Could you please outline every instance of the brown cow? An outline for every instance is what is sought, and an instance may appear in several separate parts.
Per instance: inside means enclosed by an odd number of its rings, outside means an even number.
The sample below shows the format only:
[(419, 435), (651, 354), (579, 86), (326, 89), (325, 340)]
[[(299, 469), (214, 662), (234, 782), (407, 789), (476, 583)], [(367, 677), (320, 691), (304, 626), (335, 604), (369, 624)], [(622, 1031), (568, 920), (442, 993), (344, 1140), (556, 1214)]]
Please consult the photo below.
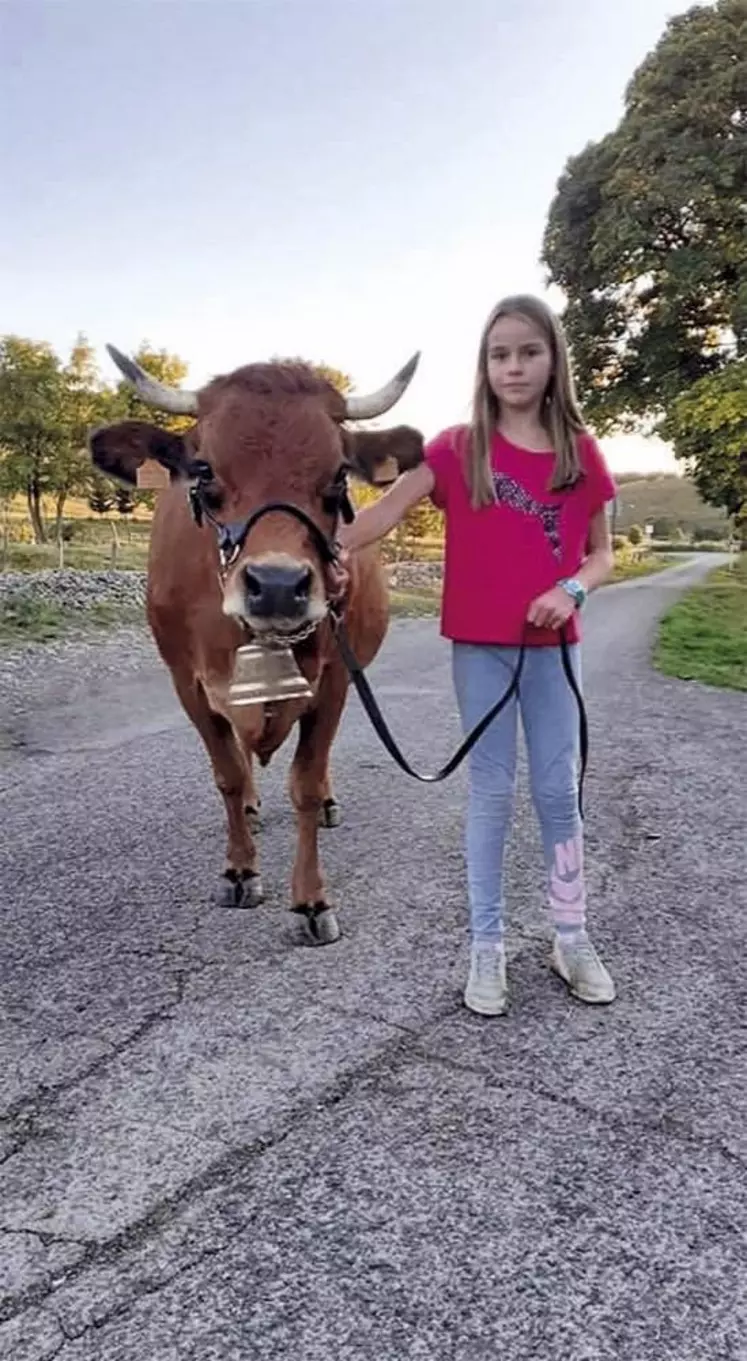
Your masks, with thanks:
[[(384, 388), (368, 397), (346, 397), (302, 364), (254, 364), (215, 379), (196, 394), (163, 386), (110, 346), (115, 363), (149, 406), (197, 418), (184, 436), (171, 433), (132, 419), (94, 431), (90, 438), (91, 460), (101, 471), (132, 486), (145, 459), (156, 459), (170, 474), (170, 483), (159, 495), (151, 532), (147, 587), (147, 619), (183, 707), (204, 742), (226, 810), (228, 829), (227, 862), (218, 897), (224, 906), (252, 907), (263, 899), (255, 835), (257, 800), (253, 777), (253, 756), (264, 766), (298, 723), (298, 739), (290, 774), (290, 795), (297, 814), (297, 846), (292, 878), (292, 911), (299, 913), (307, 939), (330, 944), (341, 932), (327, 899), (316, 846), (319, 822), (335, 825), (337, 810), (329, 775), (330, 750), (344, 708), (349, 678), (334, 640), (328, 610), (336, 578), (324, 546), (334, 541), (339, 515), (347, 509), (346, 473), (372, 483), (417, 465), (423, 458), (422, 435), (409, 427), (363, 432), (344, 422), (378, 416), (393, 406), (411, 382), (418, 355)], [(313, 697), (238, 708), (228, 700), (237, 647), (262, 637), (287, 638)], [(389, 597), (377, 547), (353, 555), (342, 605), (348, 638), (362, 666), (370, 665), (386, 635)], [(246, 529), (247, 519), (268, 503), (289, 502), (301, 512), (269, 510)]]

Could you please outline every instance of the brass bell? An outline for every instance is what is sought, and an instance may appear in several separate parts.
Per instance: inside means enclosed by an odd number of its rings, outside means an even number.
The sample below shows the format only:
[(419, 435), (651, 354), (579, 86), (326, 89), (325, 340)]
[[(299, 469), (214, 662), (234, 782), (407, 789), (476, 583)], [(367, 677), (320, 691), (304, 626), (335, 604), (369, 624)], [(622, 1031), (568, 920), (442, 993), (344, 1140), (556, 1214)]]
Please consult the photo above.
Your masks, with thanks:
[(264, 645), (254, 642), (240, 646), (236, 651), (234, 670), (228, 694), (229, 704), (239, 706), (311, 697), (314, 693), (300, 670), (290, 647), (286, 645)]

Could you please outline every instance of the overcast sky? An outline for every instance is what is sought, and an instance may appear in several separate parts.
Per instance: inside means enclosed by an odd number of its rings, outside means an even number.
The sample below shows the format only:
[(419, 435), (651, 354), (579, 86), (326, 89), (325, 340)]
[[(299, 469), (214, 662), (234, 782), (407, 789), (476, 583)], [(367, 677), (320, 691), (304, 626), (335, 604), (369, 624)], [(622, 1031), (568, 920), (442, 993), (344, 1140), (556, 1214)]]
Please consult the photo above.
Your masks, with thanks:
[[(424, 353), (410, 392), (394, 412), (428, 434), (467, 415), (479, 328), (494, 301), (506, 291), (545, 291), (539, 255), (547, 210), (565, 160), (616, 125), (626, 84), (671, 17), (690, 7), (675, 0), (523, 0), (136, 0), (0, 0), (0, 329), (51, 342), (63, 354), (83, 330), (111, 373), (104, 342), (132, 351), (144, 338), (188, 360), (192, 385), (241, 363), (292, 353), (345, 368), (361, 389), (382, 383), (417, 348)], [(660, 449), (636, 440), (604, 442), (616, 470), (668, 465)]]

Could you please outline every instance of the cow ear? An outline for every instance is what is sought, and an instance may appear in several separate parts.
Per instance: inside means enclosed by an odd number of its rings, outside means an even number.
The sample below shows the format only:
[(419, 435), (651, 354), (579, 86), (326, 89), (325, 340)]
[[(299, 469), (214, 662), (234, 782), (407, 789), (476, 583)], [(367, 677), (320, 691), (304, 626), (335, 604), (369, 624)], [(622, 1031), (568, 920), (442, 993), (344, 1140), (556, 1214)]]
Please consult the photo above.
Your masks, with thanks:
[(372, 485), (384, 486), (396, 480), (398, 476), (422, 463), (424, 455), (424, 442), (422, 434), (414, 428), (402, 425), (391, 429), (378, 431), (344, 430), (343, 435), (346, 454), (352, 473)]
[(90, 434), (88, 443), (93, 465), (103, 473), (130, 486), (137, 486), (137, 471), (146, 460), (155, 460), (175, 476), (185, 475), (188, 464), (188, 455), (183, 437), (142, 421), (128, 420), (99, 428)]

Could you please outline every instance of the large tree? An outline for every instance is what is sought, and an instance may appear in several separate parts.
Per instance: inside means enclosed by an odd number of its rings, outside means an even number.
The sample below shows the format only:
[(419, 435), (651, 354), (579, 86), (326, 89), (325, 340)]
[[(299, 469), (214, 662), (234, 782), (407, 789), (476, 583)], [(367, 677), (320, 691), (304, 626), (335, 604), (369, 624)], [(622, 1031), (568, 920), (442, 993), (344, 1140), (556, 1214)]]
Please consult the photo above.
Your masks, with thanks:
[[(116, 395), (112, 410), (107, 414), (108, 419), (122, 418), (143, 420), (178, 433), (190, 427), (194, 423), (190, 416), (177, 416), (157, 410), (143, 403), (134, 388), (122, 377), (118, 382), (115, 391)], [(188, 366), (185, 361), (163, 349), (156, 350), (145, 340), (133, 355), (134, 360), (151, 376), (164, 384), (175, 387), (181, 386), (188, 372)]]
[(682, 459), (702, 499), (711, 504), (722, 506), (733, 518), (743, 546), (747, 546), (747, 361), (741, 360), (727, 365), (720, 373), (703, 378), (676, 399), (665, 428), (671, 431), (678, 457)]
[(62, 370), (63, 383), (60, 422), (63, 436), (58, 454), (49, 472), (50, 492), (55, 496), (56, 530), (59, 537), (65, 504), (69, 495), (83, 494), (87, 491), (91, 467), (86, 445), (88, 433), (105, 415), (110, 395), (103, 388), (97, 367), (95, 353), (82, 333), (74, 344), (68, 362)]
[[(636, 71), (625, 93), (625, 112), (617, 129), (569, 160), (550, 210), (541, 253), (551, 279), (567, 297), (564, 320), (574, 357), (580, 393), (588, 415), (598, 429), (655, 429), (673, 441), (675, 453), (693, 467), (692, 439), (683, 440), (676, 415), (678, 399), (692, 387), (747, 355), (747, 5), (744, 0), (719, 0), (714, 6), (699, 5), (669, 22), (659, 43)], [(699, 485), (711, 500), (718, 482), (702, 474)], [(738, 386), (743, 369), (734, 369), (734, 386)], [(687, 408), (690, 433), (695, 406)]]
[(12, 335), (0, 337), (0, 448), (3, 452), (4, 480), (9, 490), (25, 494), (35, 542), (47, 540), (41, 497), (53, 487), (55, 466), (65, 446), (64, 414), (64, 379), (59, 359), (50, 346)]

